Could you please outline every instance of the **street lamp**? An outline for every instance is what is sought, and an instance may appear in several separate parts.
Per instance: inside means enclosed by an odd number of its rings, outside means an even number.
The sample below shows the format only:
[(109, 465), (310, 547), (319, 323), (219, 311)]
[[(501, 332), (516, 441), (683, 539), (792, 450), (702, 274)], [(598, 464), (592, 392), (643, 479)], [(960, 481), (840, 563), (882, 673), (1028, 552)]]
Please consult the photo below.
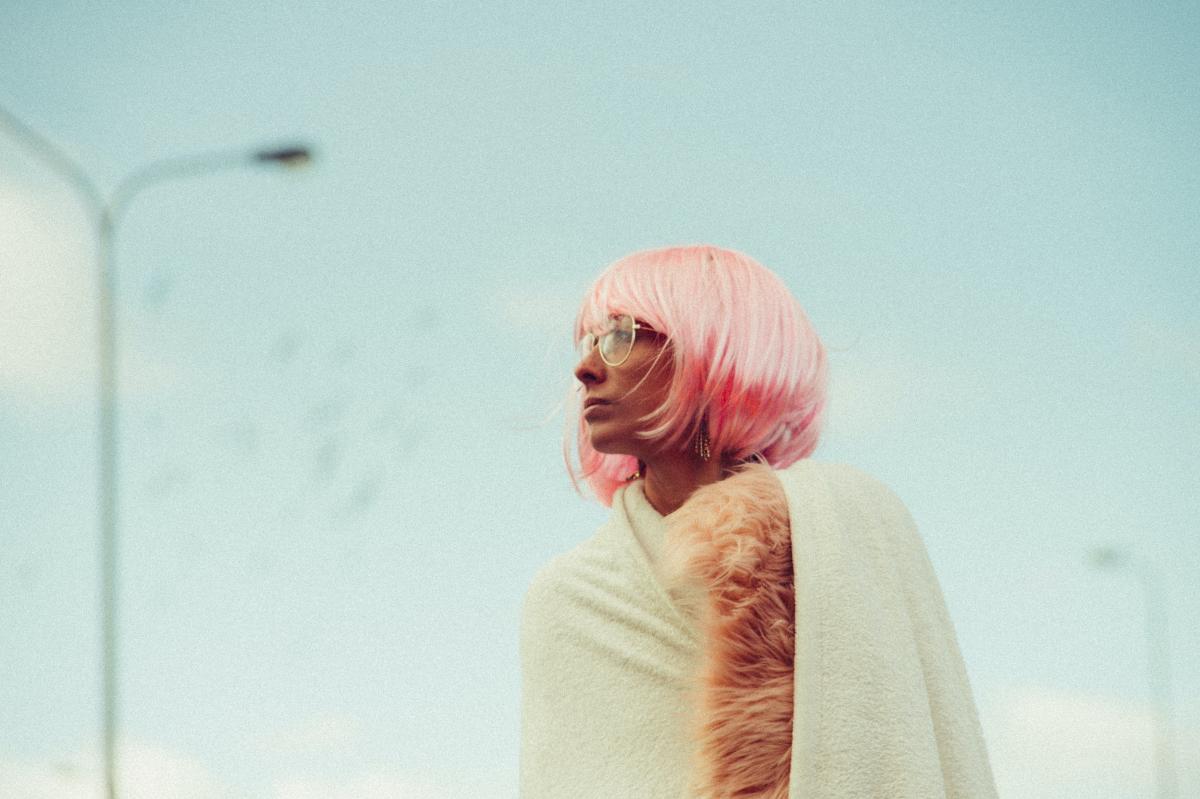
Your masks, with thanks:
[(1163, 574), (1149, 559), (1132, 557), (1126, 550), (1109, 546), (1092, 551), (1089, 558), (1093, 566), (1107, 570), (1131, 569), (1143, 588), (1145, 608), (1149, 681), (1153, 698), (1155, 730), (1155, 778), (1157, 799), (1174, 799), (1178, 795), (1174, 766), (1170, 688), (1168, 628)]
[(107, 799), (116, 799), (117, 653), (117, 499), (118, 495), (117, 414), (116, 290), (115, 245), (117, 225), (124, 210), (138, 193), (153, 185), (248, 166), (303, 167), (314, 158), (310, 149), (302, 145), (212, 152), (157, 160), (136, 170), (119, 181), (107, 199), (83, 168), (52, 142), (0, 106), (0, 122), (53, 169), (69, 181), (82, 198), (96, 227), (98, 285), (99, 415), (99, 468), (102, 635), (103, 759)]

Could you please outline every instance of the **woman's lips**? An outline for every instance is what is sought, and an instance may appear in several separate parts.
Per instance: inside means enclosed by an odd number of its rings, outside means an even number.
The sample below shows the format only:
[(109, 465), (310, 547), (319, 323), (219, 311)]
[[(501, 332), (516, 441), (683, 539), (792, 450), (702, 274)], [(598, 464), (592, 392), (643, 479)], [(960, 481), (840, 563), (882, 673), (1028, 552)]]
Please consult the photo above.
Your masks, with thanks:
[(594, 415), (597, 409), (604, 409), (608, 408), (610, 404), (608, 401), (595, 399), (590, 399), (585, 402), (583, 412), (584, 416)]

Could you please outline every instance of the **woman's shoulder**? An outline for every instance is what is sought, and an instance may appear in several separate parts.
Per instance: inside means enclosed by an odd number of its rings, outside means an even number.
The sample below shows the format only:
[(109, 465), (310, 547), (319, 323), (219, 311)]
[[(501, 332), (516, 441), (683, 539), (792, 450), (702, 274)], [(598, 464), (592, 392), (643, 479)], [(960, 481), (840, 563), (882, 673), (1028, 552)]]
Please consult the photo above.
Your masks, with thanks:
[(866, 472), (850, 464), (816, 460), (809, 458), (805, 458), (776, 471), (781, 477), (785, 475), (798, 480), (820, 479), (840, 483), (856, 483), (865, 485), (874, 484), (886, 489), (883, 483)]
[(566, 550), (553, 555), (535, 572), (527, 590), (526, 601), (577, 589), (581, 581), (591, 580), (615, 568), (617, 554), (613, 545), (613, 518), (602, 524), (588, 537)]
[(859, 468), (849, 464), (820, 461), (805, 458), (775, 473), (791, 496), (811, 494), (815, 490), (826, 490), (836, 503), (850, 503), (861, 506), (870, 506), (887, 513), (908, 517), (908, 511), (901, 499), (887, 484)]

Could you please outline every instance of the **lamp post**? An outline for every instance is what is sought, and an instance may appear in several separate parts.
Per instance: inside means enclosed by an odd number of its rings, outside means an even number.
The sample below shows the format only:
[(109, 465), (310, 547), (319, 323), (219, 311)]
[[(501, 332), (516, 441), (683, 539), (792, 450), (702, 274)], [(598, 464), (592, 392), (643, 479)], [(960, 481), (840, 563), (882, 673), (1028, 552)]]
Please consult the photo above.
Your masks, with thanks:
[(248, 166), (302, 167), (312, 160), (310, 148), (300, 145), (242, 150), (229, 150), (162, 159), (145, 165), (124, 177), (106, 198), (88, 173), (59, 147), (0, 106), (0, 122), (78, 191), (95, 226), (97, 240), (99, 388), (99, 470), (102, 637), (102, 711), (104, 780), (106, 799), (117, 799), (116, 758), (116, 739), (118, 696), (117, 667), (118, 470), (117, 451), (118, 399), (115, 242), (119, 219), (135, 196), (152, 185)]
[(1153, 701), (1155, 732), (1154, 742), (1156, 799), (1176, 799), (1177, 789), (1174, 762), (1171, 703), (1168, 629), (1164, 579), (1160, 570), (1149, 560), (1141, 557), (1135, 558), (1124, 550), (1114, 547), (1104, 547), (1092, 551), (1090, 559), (1095, 567), (1107, 570), (1131, 569), (1143, 588), (1146, 622), (1148, 674)]

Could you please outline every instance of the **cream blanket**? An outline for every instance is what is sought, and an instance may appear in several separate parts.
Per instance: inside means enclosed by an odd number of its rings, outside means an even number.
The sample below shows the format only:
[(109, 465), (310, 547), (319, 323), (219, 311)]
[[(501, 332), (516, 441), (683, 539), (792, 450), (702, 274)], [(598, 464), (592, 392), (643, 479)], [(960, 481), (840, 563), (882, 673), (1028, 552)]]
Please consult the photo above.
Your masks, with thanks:
[[(721, 735), (727, 752), (782, 754), (778, 770), (763, 769), (761, 790), (742, 797), (985, 799), (996, 796), (967, 677), (936, 578), (908, 513), (890, 490), (850, 467), (802, 461), (776, 473), (760, 467), (697, 491), (685, 506), (665, 520), (648, 505), (637, 482), (617, 492), (609, 521), (589, 540), (547, 565), (532, 582), (523, 609), (521, 799), (582, 798), (678, 799), (725, 796), (720, 780), (696, 780), (707, 755), (695, 732), (705, 721)], [(767, 492), (780, 496), (776, 525), (724, 538), (726, 563), (788, 546), (795, 581), (794, 618), (785, 619), (794, 657), (793, 707), (782, 706), (784, 724), (754, 721), (780, 715), (780, 701), (733, 684), (714, 686), (696, 678), (715, 651), (713, 626), (679, 579), (680, 554), (713, 547), (706, 535), (735, 519), (771, 519), (759, 511)], [(712, 716), (713, 693), (752, 723), (740, 725)], [(762, 664), (725, 663), (726, 671), (757, 674)], [(716, 570), (729, 585), (731, 569)]]
[(886, 797), (984, 799), (996, 793), (966, 672), (939, 586), (924, 547), (905, 507), (887, 488), (853, 468), (802, 461), (778, 474), (788, 500), (796, 591), (795, 707), (791, 769), (792, 796), (813, 798)]
[(520, 796), (524, 799), (683, 799), (694, 749), (688, 736), (695, 699), (688, 692), (700, 649), (695, 624), (682, 616), (652, 571), (652, 564), (663, 544), (666, 525), (642, 495), (640, 482), (617, 490), (609, 520), (590, 538), (542, 568), (527, 591), (522, 614), (522, 734), (520, 758)]

